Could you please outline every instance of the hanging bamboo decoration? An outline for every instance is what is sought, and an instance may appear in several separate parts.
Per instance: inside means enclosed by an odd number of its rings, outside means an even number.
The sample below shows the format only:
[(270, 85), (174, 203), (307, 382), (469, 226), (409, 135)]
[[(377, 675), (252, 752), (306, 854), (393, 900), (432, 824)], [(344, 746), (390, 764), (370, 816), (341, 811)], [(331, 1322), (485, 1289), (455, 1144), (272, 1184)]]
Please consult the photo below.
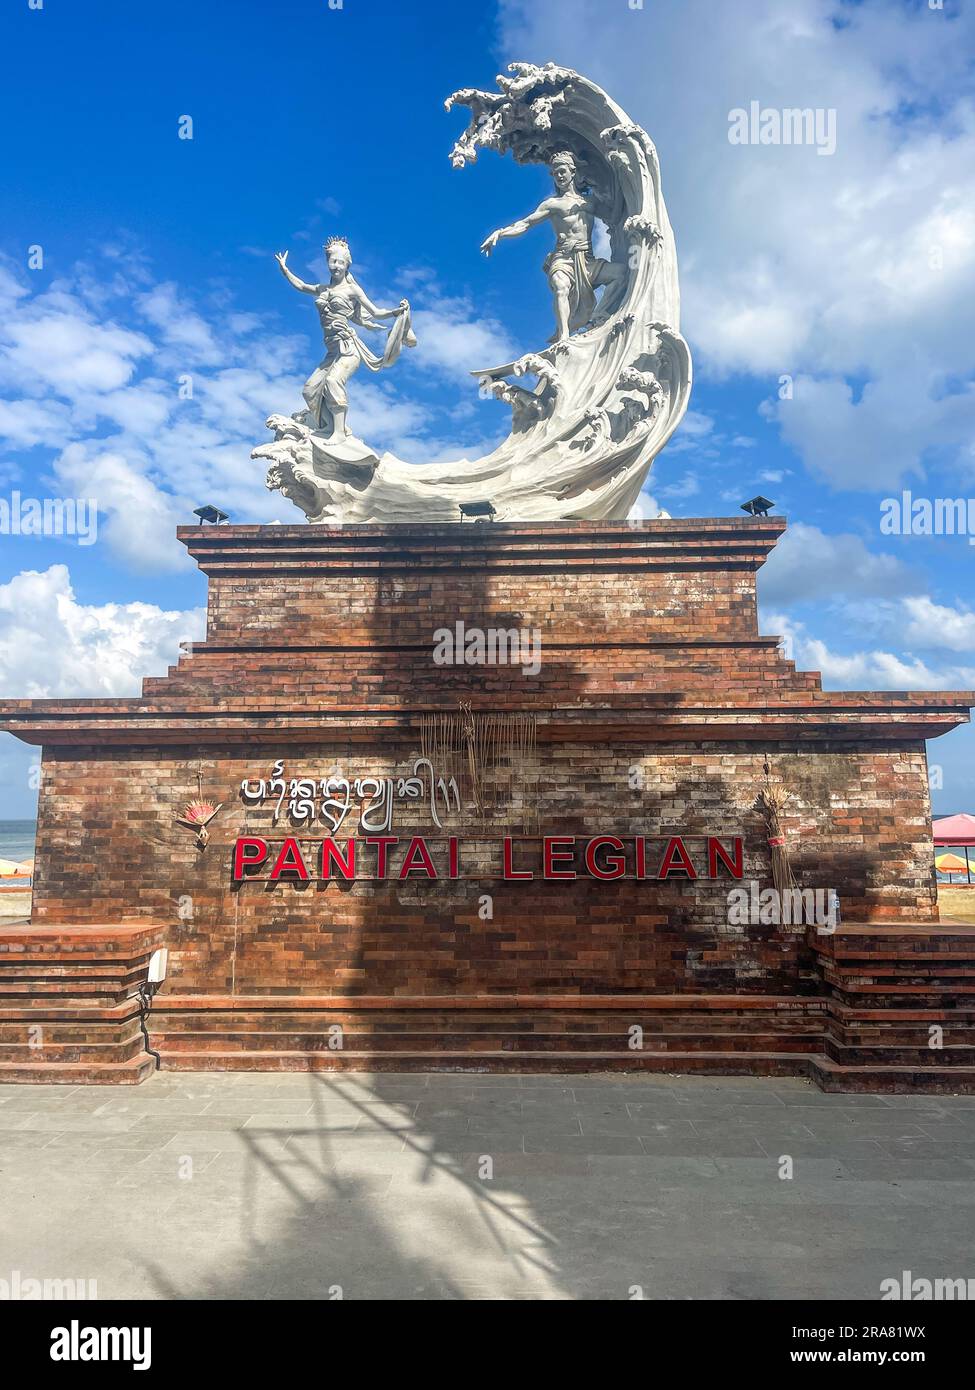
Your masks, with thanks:
[(523, 830), (527, 834), (536, 822), (537, 767), (535, 763), (536, 719), (533, 713), (473, 712), (470, 702), (464, 701), (457, 712), (441, 711), (420, 714), (421, 756), (429, 759), (436, 776), (456, 780), (464, 805), (479, 819), (505, 812), (521, 803)]
[(765, 783), (758, 800), (765, 819), (768, 844), (770, 848), (773, 884), (780, 894), (795, 886), (797, 881), (792, 870), (785, 832), (782, 825), (783, 800), (773, 783), (770, 764), (766, 755), (763, 766)]
[(482, 812), (477, 741), (477, 731), (470, 702), (460, 702), (460, 713), (461, 735), (466, 755), (467, 771), (469, 779), (469, 793), (475, 814), (480, 816)]

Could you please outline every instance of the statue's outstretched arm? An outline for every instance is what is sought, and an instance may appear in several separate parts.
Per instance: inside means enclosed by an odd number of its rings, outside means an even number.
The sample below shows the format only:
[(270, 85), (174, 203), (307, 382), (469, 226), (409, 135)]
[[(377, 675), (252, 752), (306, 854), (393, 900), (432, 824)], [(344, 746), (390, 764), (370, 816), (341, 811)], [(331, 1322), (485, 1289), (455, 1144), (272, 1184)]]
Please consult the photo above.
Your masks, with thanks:
[(287, 265), (287, 258), (289, 253), (286, 251), (282, 253), (276, 253), (275, 257), (284, 276), (295, 288), (305, 293), (314, 294), (318, 292), (318, 286), (308, 284), (300, 279), (291, 272)]
[(489, 256), (499, 240), (516, 237), (522, 235), (534, 226), (548, 219), (550, 214), (549, 200), (545, 200), (528, 216), (493, 232), (485, 239), (480, 248), (483, 253)]
[(380, 309), (376, 307), (361, 288), (356, 285), (357, 295), (363, 312), (370, 317), (376, 319), (386, 319), (393, 318), (404, 312), (409, 307), (407, 299), (402, 300), (399, 306), (389, 309)]

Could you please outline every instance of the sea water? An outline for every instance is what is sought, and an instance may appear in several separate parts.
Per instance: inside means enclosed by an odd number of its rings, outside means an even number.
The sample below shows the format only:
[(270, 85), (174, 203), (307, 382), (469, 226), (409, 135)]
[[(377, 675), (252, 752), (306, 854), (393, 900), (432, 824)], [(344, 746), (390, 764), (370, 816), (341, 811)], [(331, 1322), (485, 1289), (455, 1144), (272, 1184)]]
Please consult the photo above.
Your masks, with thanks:
[(0, 858), (20, 862), (34, 855), (36, 828), (36, 820), (0, 820)]

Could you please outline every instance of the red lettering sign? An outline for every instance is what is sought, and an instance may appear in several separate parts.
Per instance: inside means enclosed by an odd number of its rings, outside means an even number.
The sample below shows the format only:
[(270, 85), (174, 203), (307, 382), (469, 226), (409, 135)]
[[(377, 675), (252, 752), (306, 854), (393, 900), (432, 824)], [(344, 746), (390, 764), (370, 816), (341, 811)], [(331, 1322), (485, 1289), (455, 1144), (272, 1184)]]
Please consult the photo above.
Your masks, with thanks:
[(733, 852), (731, 856), (716, 837), (709, 836), (707, 842), (708, 866), (708, 878), (718, 878), (718, 865), (719, 859), (728, 870), (733, 878), (742, 879), (744, 871), (743, 866), (743, 843), (741, 837), (735, 837), (732, 842), (733, 846)]
[(665, 851), (658, 877), (664, 880), (674, 873), (683, 873), (690, 879), (696, 879), (697, 875), (681, 837), (672, 837), (669, 842)]
[(624, 848), (622, 840), (611, 836), (602, 836), (590, 840), (586, 846), (585, 859), (587, 871), (594, 877), (601, 879), (615, 879), (623, 876), (625, 871), (625, 859), (621, 853), (606, 856), (606, 867), (601, 867), (596, 859), (597, 851), (606, 845), (621, 852)]
[(336, 867), (340, 876), (347, 880), (353, 880), (355, 876), (356, 857), (355, 853), (356, 843), (353, 837), (346, 841), (346, 851), (344, 857), (334, 838), (328, 837), (322, 843), (321, 876), (326, 879), (332, 878), (332, 864)]
[[(647, 837), (633, 834), (633, 870), (628, 874), (630, 836), (598, 835), (584, 841), (574, 835), (541, 837), (542, 875), (547, 881), (572, 881), (579, 877), (575, 867), (576, 857), (583, 859), (586, 873), (597, 880), (632, 878), (636, 882), (647, 878)], [(273, 857), (273, 865), (266, 878), (275, 882), (286, 876), (305, 882), (311, 878), (297, 837), (286, 837), (275, 857), (271, 844), (260, 836), (237, 837), (232, 851), (232, 876), (234, 883), (256, 878), (265, 882), (265, 875), (256, 873)], [(436, 881), (445, 867), (450, 880), (460, 879), (461, 842), (456, 835), (436, 840), (432, 853), (425, 836), (411, 838), (398, 877), (402, 881), (416, 873)], [(706, 877), (713, 879), (727, 875), (740, 881), (744, 876), (742, 837), (721, 838), (710, 835), (691, 838), (706, 841)], [(325, 881), (337, 876), (352, 882), (357, 876), (356, 838), (339, 841), (329, 837), (315, 843), (320, 846), (319, 875)], [(664, 880), (677, 875), (692, 881), (705, 874), (700, 849), (701, 869), (696, 868), (683, 837), (678, 834), (667, 839), (658, 873), (649, 877)], [(538, 852), (539, 837), (506, 837), (502, 841), (502, 878), (507, 881), (532, 881), (536, 869), (514, 865), (515, 839), (527, 838), (519, 853), (530, 865)], [(367, 836), (361, 842), (376, 851), (374, 880), (386, 879), (396, 872), (392, 867), (393, 848), (402, 842), (395, 835)]]
[[(574, 858), (573, 849), (575, 842), (575, 836), (568, 837), (545, 837), (543, 841), (543, 875), (546, 880), (573, 880), (577, 878), (577, 873), (573, 870), (555, 869), (555, 861), (563, 862), (570, 861)], [(556, 849), (560, 845), (570, 845), (569, 851)]]
[(515, 870), (512, 863), (513, 853), (513, 843), (511, 837), (505, 837), (503, 843), (503, 876), (505, 880), (528, 880), (535, 876), (531, 870)]
[(272, 881), (277, 881), (283, 873), (294, 873), (302, 881), (308, 881), (310, 877), (309, 872), (303, 860), (298, 842), (294, 837), (288, 837), (284, 842), (269, 876)]
[(429, 854), (424, 837), (414, 837), (411, 841), (404, 863), (399, 876), (401, 880), (406, 879), (410, 873), (416, 870), (422, 870), (428, 878), (436, 879), (438, 875)]
[(269, 853), (268, 843), (264, 839), (257, 837), (241, 837), (236, 840), (233, 853), (232, 874), (234, 880), (244, 879), (246, 868), (255, 868), (263, 864)]
[(381, 879), (387, 876), (387, 866), (388, 848), (398, 843), (397, 837), (367, 837), (365, 843), (371, 846), (375, 846), (377, 850), (377, 878)]

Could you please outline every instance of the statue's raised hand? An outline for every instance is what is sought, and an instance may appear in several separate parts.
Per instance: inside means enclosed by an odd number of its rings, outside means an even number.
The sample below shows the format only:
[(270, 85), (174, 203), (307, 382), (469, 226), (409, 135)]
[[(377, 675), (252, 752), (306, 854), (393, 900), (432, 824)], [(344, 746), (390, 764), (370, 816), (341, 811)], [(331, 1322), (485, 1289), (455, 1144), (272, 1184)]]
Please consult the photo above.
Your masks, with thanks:
[(490, 256), (500, 237), (500, 231), (498, 230), (490, 234), (481, 245), (480, 249), (486, 256)]
[(286, 267), (289, 251), (275, 253), (275, 258), (283, 270)]

